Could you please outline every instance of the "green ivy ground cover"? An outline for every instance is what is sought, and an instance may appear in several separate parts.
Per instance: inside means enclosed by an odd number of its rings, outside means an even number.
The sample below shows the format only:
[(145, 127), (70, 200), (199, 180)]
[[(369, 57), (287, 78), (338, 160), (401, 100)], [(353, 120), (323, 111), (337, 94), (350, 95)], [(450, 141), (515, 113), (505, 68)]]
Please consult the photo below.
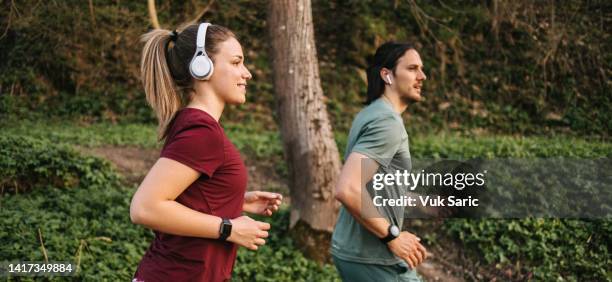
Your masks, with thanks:
[[(112, 170), (107, 162), (93, 157), (81, 156), (68, 146), (38, 138), (18, 136), (2, 136), (0, 140), (0, 179), (12, 180), (2, 184), (17, 183), (19, 187), (29, 187), (22, 190), (6, 189), (0, 199), (0, 261), (67, 261), (75, 263), (77, 270), (75, 280), (122, 281), (129, 280), (152, 237), (152, 231), (131, 223), (129, 217), (129, 202), (136, 187), (121, 187), (118, 175)], [(289, 212), (285, 209), (271, 218), (263, 219), (274, 224), (268, 244), (257, 252), (240, 250), (235, 271), (235, 280), (242, 281), (332, 281), (339, 280), (332, 265), (320, 266), (313, 261), (306, 259), (294, 246), (287, 234)], [(50, 183), (44, 180), (55, 177), (60, 180)]]
[[(136, 146), (155, 148), (154, 127), (147, 125), (93, 125), (81, 128), (75, 125), (49, 126), (37, 123), (30, 127), (6, 127), (4, 131), (12, 134), (1, 137), (0, 160), (2, 179), (11, 178), (33, 184), (29, 192), (13, 194), (7, 188), (0, 200), (0, 260), (43, 260), (42, 239), (49, 260), (66, 260), (79, 262), (79, 277), (84, 279), (96, 277), (111, 280), (126, 280), (131, 276), (152, 235), (150, 231), (132, 224), (129, 220), (129, 201), (134, 189), (121, 187), (116, 174), (110, 170), (107, 163), (94, 158), (79, 156), (68, 145), (97, 146), (107, 144)], [(526, 219), (522, 220), (450, 220), (445, 225), (445, 230), (455, 238), (472, 253), (475, 259), (501, 267), (512, 266), (521, 273), (543, 280), (589, 280), (606, 281), (611, 277), (609, 244), (612, 229), (609, 221), (557, 220)], [(563, 156), (582, 158), (609, 157), (612, 147), (610, 143), (569, 138), (490, 136), (473, 137), (456, 135), (414, 134), (410, 136), (413, 157), (465, 158), (478, 157), (498, 157), (541, 158)], [(286, 210), (271, 219), (276, 227), (267, 247), (257, 252), (240, 251), (235, 270), (236, 279), (264, 281), (305, 281), (338, 279), (332, 266), (318, 266), (301, 255), (286, 235), (287, 215)], [(278, 134), (271, 131), (255, 130), (245, 126), (231, 125), (225, 128), (238, 147), (263, 159), (277, 156), (281, 152)], [(49, 185), (35, 179), (50, 179), (54, 177), (61, 180)], [(338, 144), (343, 145), (341, 134)], [(24, 180), (23, 175), (33, 176)]]

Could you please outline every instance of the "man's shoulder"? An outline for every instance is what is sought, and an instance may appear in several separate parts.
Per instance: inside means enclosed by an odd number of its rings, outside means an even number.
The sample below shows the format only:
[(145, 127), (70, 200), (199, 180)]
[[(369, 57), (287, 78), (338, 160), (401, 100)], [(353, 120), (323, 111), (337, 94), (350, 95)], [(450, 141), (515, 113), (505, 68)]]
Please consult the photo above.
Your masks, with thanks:
[(357, 115), (354, 121), (361, 124), (378, 123), (402, 123), (401, 118), (398, 114), (389, 109), (388, 107), (377, 100), (371, 104), (362, 109)]

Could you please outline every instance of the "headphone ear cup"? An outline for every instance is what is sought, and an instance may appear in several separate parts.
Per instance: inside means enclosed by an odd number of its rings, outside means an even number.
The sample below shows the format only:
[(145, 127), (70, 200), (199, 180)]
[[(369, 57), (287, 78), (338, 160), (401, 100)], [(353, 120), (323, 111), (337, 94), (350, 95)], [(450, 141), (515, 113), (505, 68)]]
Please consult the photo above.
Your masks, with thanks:
[(199, 80), (205, 80), (209, 79), (212, 75), (214, 68), (212, 62), (208, 56), (200, 55), (193, 58), (190, 64), (189, 70), (193, 77)]

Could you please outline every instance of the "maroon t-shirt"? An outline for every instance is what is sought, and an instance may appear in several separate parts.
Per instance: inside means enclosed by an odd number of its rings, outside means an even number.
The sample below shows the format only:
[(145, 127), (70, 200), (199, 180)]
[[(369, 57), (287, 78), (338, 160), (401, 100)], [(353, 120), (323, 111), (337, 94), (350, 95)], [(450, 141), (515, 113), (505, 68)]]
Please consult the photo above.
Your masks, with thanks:
[[(173, 122), (161, 153), (161, 157), (175, 160), (200, 172), (201, 176), (176, 198), (177, 202), (200, 212), (225, 218), (235, 218), (241, 215), (247, 181), (247, 171), (238, 151), (226, 136), (220, 124), (204, 111), (191, 108), (185, 108), (178, 112)], [(140, 263), (134, 277), (136, 281), (222, 281), (230, 279), (238, 247), (233, 243), (210, 239), (172, 235), (155, 230), (155, 238)]]

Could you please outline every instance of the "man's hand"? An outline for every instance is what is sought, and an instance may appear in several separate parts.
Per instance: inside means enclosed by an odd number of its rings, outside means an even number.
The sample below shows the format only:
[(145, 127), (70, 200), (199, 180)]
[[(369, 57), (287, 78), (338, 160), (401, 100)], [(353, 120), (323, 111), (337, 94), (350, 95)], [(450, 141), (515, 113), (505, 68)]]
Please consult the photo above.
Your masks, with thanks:
[(400, 233), (398, 237), (387, 243), (388, 248), (390, 249), (392, 253), (406, 261), (410, 266), (413, 269), (421, 263), (426, 257), (427, 252), (424, 246), (420, 245), (420, 238), (409, 232), (405, 231)]
[(260, 191), (252, 191), (245, 193), (243, 208), (243, 211), (251, 213), (260, 215), (271, 216), (274, 212), (278, 210), (282, 200), (282, 195), (277, 193), (266, 192)]

